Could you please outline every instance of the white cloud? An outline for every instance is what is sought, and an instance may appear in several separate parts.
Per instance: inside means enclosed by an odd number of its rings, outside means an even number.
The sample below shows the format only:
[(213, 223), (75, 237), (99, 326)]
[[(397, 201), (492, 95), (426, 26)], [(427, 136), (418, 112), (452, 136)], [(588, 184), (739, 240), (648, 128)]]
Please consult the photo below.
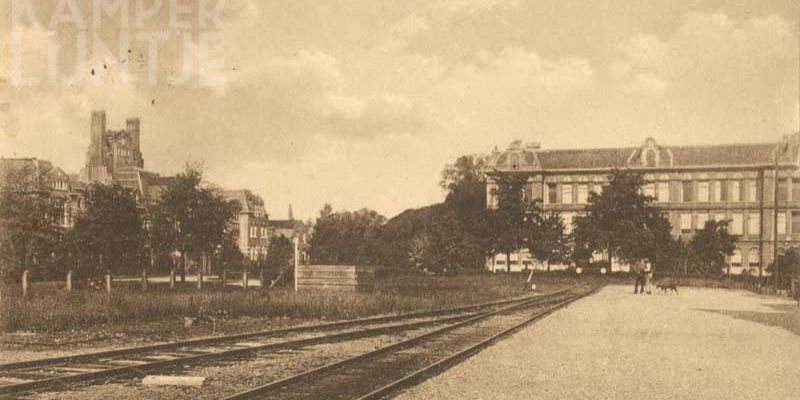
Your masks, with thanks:
[(651, 72), (637, 74), (625, 87), (625, 90), (632, 93), (649, 93), (651, 94), (660, 93), (667, 89), (668, 83)]
[(411, 37), (431, 29), (426, 19), (418, 15), (412, 15), (403, 19), (392, 26), (390, 30), (401, 37)]

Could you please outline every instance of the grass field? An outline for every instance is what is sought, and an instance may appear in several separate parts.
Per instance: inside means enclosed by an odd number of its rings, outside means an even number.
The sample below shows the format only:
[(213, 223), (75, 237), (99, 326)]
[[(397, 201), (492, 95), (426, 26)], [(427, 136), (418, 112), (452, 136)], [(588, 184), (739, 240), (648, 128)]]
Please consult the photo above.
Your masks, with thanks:
[[(134, 325), (159, 320), (181, 320), (185, 317), (196, 318), (202, 321), (234, 319), (242, 317), (338, 320), (390, 313), (398, 313), (449, 307), (523, 295), (530, 292), (522, 274), (481, 274), (465, 276), (443, 277), (408, 275), (379, 278), (373, 291), (365, 293), (334, 291), (302, 291), (296, 294), (288, 287), (277, 288), (265, 293), (257, 289), (242, 290), (236, 287), (225, 287), (209, 284), (199, 291), (190, 284), (171, 290), (167, 285), (151, 285), (149, 291), (143, 292), (135, 282), (117, 285), (111, 295), (95, 290), (86, 290), (69, 293), (61, 289), (61, 283), (40, 283), (33, 285), (32, 295), (26, 299), (21, 298), (18, 288), (6, 287), (0, 306), (0, 329), (5, 332), (22, 331), (49, 333), (77, 330), (90, 330), (100, 327)], [(545, 290), (561, 287), (571, 282), (569, 278), (558, 278), (539, 286)]]

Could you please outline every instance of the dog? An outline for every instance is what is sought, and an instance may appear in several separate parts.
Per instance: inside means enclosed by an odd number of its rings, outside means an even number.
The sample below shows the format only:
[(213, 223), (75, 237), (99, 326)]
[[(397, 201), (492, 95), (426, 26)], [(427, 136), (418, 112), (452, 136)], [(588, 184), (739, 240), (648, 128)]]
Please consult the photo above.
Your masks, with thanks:
[(661, 290), (666, 295), (668, 290), (672, 291), (676, 294), (678, 294), (677, 284), (674, 282), (661, 282), (656, 284), (656, 286), (657, 290)]

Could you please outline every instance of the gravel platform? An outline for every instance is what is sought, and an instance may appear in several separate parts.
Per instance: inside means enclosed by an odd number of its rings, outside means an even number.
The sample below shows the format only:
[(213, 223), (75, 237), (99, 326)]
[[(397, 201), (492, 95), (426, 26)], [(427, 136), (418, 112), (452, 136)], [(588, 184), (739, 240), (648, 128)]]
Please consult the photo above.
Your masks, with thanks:
[(434, 378), (399, 395), (400, 400), (423, 399), (661, 399), (669, 400), (690, 399), (800, 399), (800, 311), (790, 302), (743, 292), (714, 289), (679, 288), (680, 295), (632, 295), (632, 286), (609, 286), (590, 297), (579, 301), (534, 324)]

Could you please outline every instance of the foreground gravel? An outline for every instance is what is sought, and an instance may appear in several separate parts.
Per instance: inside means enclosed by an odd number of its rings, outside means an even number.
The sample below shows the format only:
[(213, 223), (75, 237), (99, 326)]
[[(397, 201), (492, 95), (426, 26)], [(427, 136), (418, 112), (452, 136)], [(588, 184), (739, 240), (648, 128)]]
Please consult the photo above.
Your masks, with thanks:
[(800, 399), (800, 338), (795, 332), (798, 311), (788, 302), (741, 292), (710, 289), (681, 289), (680, 296), (668, 295), (634, 296), (630, 287), (611, 286), (556, 313), (486, 350), (444, 373), (400, 395), (398, 399), (637, 399)]

